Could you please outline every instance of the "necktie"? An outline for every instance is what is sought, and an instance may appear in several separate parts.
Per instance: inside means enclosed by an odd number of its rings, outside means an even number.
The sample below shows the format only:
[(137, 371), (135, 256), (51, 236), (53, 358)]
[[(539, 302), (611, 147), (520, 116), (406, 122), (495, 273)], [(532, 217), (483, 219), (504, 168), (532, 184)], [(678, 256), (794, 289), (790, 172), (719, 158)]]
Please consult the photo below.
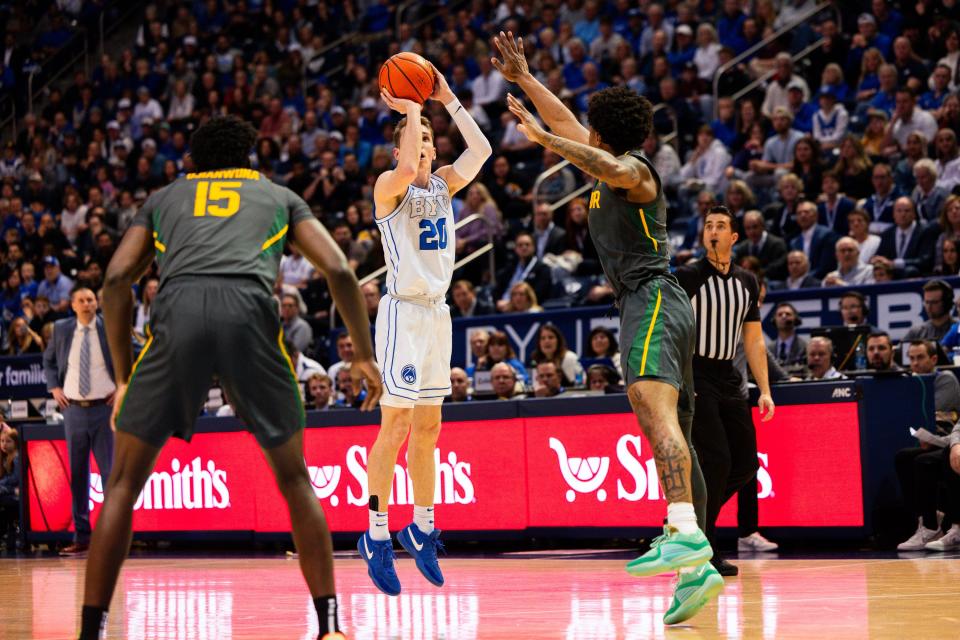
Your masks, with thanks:
[(759, 256), (759, 243), (755, 242), (751, 244), (751, 255), (754, 256)]
[(786, 343), (781, 342), (779, 352), (779, 359), (781, 363), (785, 363), (787, 359), (787, 352)]
[(903, 253), (905, 237), (903, 231), (897, 231), (897, 258), (903, 258)]
[(79, 391), (82, 397), (86, 398), (90, 392), (91, 387), (90, 362), (90, 331), (89, 327), (82, 327), (83, 333), (80, 352)]

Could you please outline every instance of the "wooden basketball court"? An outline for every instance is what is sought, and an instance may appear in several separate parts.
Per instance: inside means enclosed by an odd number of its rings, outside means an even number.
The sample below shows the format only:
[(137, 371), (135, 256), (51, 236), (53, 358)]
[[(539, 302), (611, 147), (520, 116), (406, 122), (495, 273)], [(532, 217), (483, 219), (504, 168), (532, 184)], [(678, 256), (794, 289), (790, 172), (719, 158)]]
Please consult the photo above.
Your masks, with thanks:
[[(623, 570), (626, 552), (581, 550), (566, 552), (517, 552), (488, 557), (458, 557), (441, 559), (448, 585), (438, 590), (423, 580), (408, 557), (398, 553), (398, 571), (405, 591), (394, 599), (375, 591), (357, 554), (338, 553), (337, 576), (341, 599), (341, 620), (352, 639), (381, 638), (468, 640), (477, 638), (658, 639), (767, 639), (802, 638), (826, 640), (960, 637), (960, 556), (867, 560), (820, 560), (758, 559), (736, 561), (741, 568), (741, 577), (728, 579), (724, 593), (685, 626), (666, 628), (660, 620), (672, 597), (671, 576), (635, 580)], [(108, 638), (221, 640), (235, 638), (305, 639), (316, 637), (316, 616), (295, 560), (281, 557), (215, 558), (135, 557), (125, 565), (109, 617)], [(0, 638), (74, 639), (82, 589), (83, 560), (51, 558), (0, 559)]]

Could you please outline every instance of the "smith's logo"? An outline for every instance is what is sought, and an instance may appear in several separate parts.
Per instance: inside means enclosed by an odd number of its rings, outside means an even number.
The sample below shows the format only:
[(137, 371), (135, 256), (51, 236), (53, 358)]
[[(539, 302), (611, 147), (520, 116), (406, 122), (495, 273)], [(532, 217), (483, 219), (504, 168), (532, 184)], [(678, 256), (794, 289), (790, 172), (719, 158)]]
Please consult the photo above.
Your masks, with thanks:
[[(182, 465), (175, 457), (170, 464), (170, 471), (154, 471), (149, 477), (134, 506), (134, 510), (224, 509), (230, 507), (230, 494), (227, 485), (227, 471), (217, 468), (214, 460), (208, 460), (205, 466), (200, 458), (196, 457), (190, 462)], [(89, 500), (93, 508), (93, 503), (102, 503), (104, 499), (102, 477), (97, 473), (91, 473)]]
[(838, 388), (835, 388), (832, 393), (832, 398), (851, 398), (853, 395), (852, 388), (848, 387), (842, 387)]

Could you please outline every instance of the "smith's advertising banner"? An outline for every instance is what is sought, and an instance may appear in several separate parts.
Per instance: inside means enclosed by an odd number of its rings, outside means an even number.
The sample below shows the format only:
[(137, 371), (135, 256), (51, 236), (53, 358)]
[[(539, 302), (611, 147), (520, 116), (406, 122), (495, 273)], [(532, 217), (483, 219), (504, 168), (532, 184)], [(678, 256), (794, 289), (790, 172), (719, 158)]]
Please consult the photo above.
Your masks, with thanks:
[[(435, 501), (438, 525), (446, 530), (473, 531), (568, 527), (658, 527), (666, 514), (650, 446), (640, 433), (631, 413), (446, 422), (434, 456), (436, 467)], [(809, 527), (856, 527), (864, 525), (858, 414), (856, 401), (780, 406), (772, 424), (754, 419), (758, 427), (760, 526)], [(135, 506), (134, 527), (136, 531), (242, 531), (275, 532), (290, 530), (286, 509), (265, 460), (254, 439), (246, 432), (197, 433), (190, 444), (175, 439), (166, 445)], [(367, 527), (367, 459), (378, 429), (374, 425), (306, 429), (305, 457), (312, 484), (333, 531), (361, 531)], [(72, 529), (68, 457), (64, 440), (31, 440), (26, 443), (30, 463), (27, 481), (31, 530), (38, 532)], [(398, 528), (411, 520), (415, 493), (407, 467), (405, 449), (400, 452), (391, 499), (391, 522)], [(102, 479), (94, 466), (90, 478), (91, 519), (96, 520), (104, 499)], [(735, 499), (722, 512), (720, 525), (735, 525)], [(833, 463), (842, 451), (842, 464)]]

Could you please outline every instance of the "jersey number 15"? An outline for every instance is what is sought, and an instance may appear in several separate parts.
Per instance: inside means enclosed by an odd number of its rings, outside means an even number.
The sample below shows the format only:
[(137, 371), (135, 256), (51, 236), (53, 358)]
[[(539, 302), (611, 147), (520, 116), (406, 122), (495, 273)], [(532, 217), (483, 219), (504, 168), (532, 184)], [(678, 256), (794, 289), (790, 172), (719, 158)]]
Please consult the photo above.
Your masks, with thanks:
[(240, 205), (240, 196), (239, 189), (243, 186), (241, 181), (201, 181), (197, 183), (194, 207), (194, 217), (202, 217), (208, 215), (218, 217), (231, 217), (238, 212)]
[(439, 250), (446, 249), (448, 243), (448, 239), (446, 225), (446, 218), (437, 218), (436, 223), (428, 219), (423, 219), (419, 224), (419, 228), (423, 230), (419, 237), (420, 243), (419, 250)]

